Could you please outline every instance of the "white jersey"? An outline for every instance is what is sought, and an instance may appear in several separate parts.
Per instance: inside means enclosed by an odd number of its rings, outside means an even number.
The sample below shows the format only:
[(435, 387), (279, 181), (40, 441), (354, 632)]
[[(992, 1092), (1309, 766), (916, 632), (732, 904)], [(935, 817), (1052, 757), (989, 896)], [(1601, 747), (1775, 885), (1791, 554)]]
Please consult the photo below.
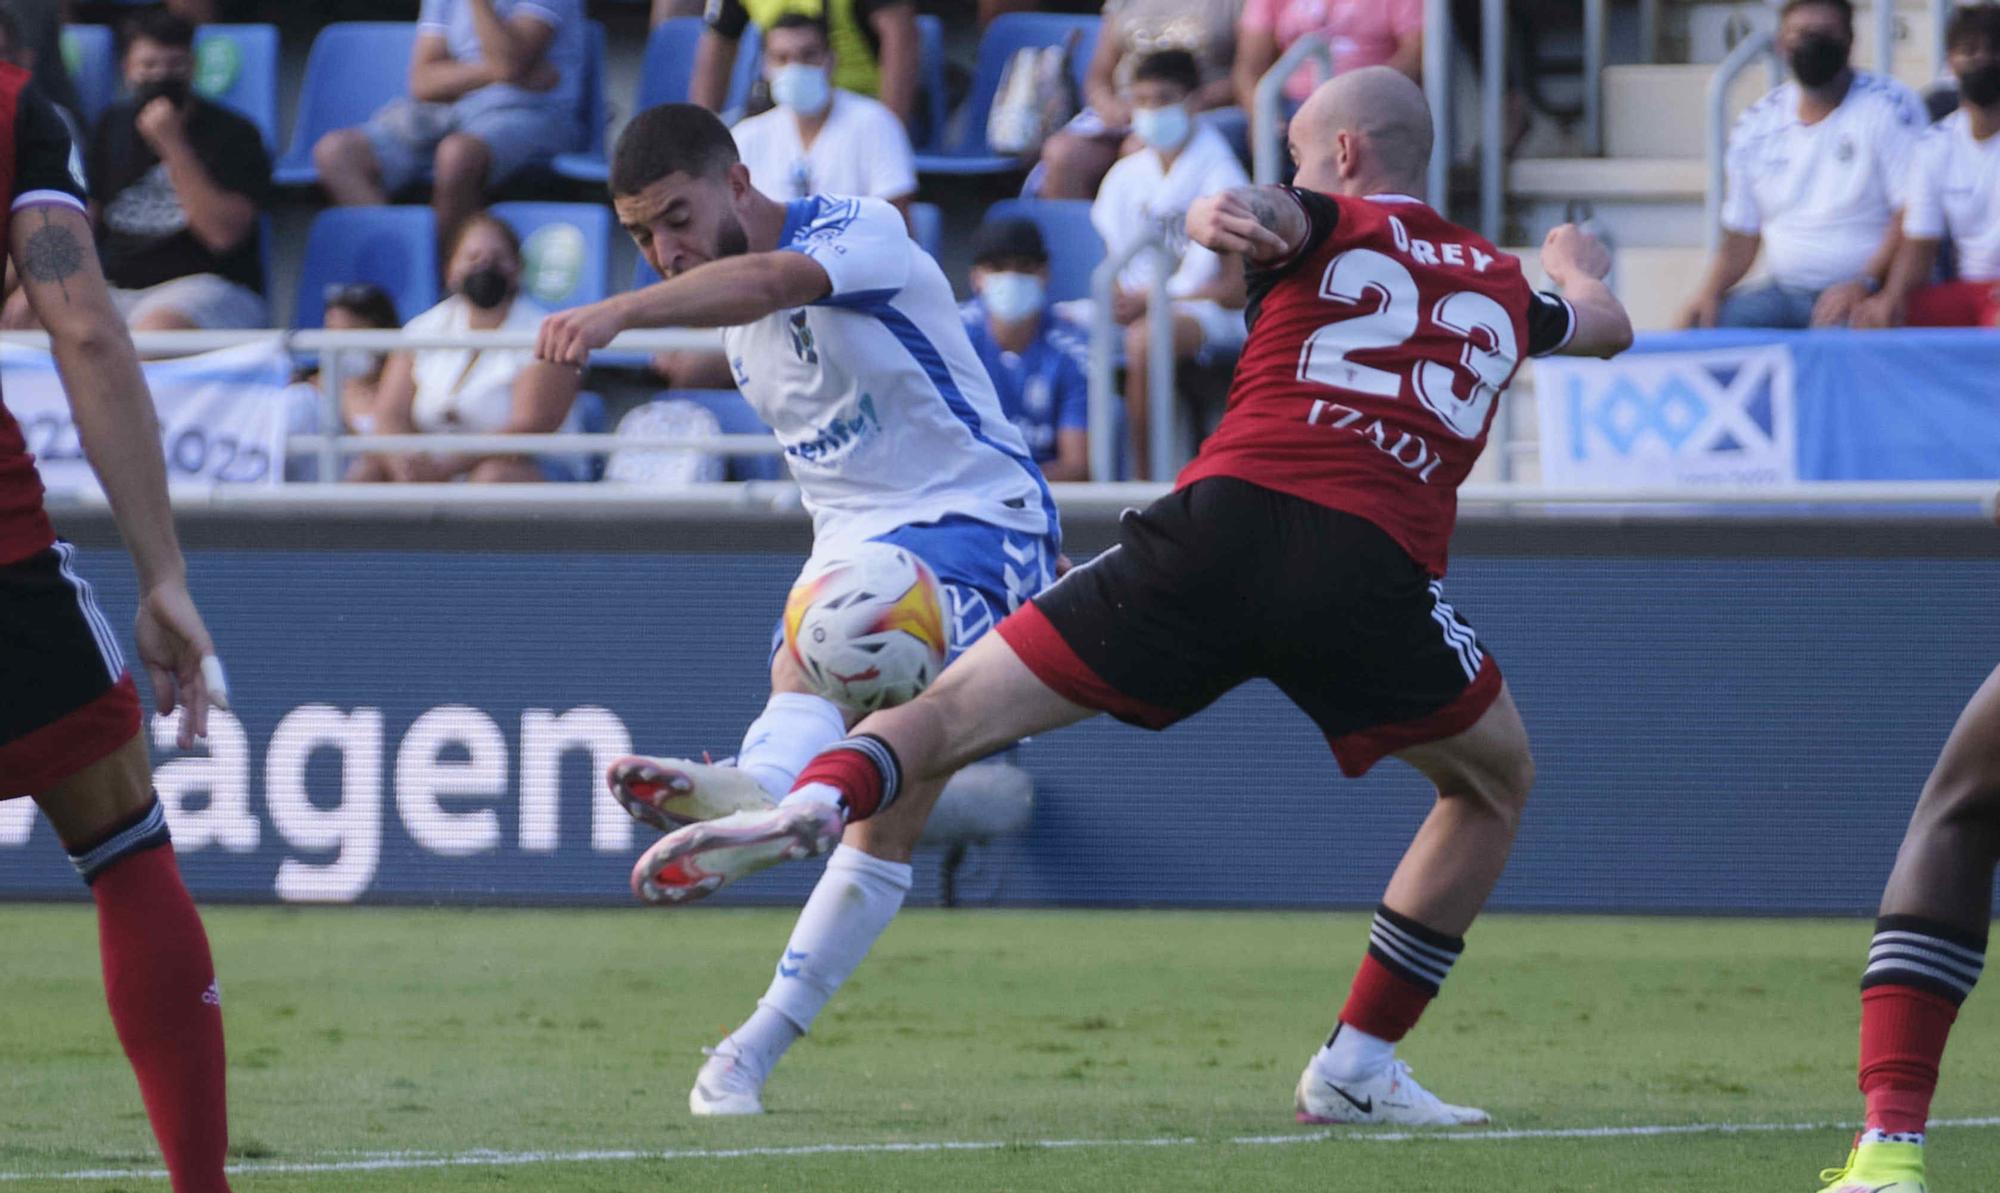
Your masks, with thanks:
[(1975, 141), (1964, 109), (1953, 112), (1927, 132), (1919, 145), (1903, 228), (1907, 237), (1929, 240), (1943, 239), (1948, 232), (1955, 246), (1960, 279), (1983, 282), (2000, 281), (2000, 134)]
[(1826, 118), (1807, 126), (1799, 117), (1800, 89), (1795, 81), (1779, 86), (1746, 111), (1732, 130), (1726, 158), (1726, 189), (1720, 222), (1731, 232), (1760, 236), (1772, 279), (1780, 285), (1815, 290), (1859, 276), (1882, 242), (1894, 211), (1903, 206), (1911, 156), (1927, 118), (1920, 100), (1906, 85), (1884, 76), (1857, 70), (1845, 98)]
[(833, 284), (830, 294), (809, 306), (776, 312), (750, 324), (722, 329), (724, 348), (743, 397), (777, 435), (814, 523), (816, 553), (862, 541), (901, 527), (961, 516), (1009, 530), (1054, 538), (1059, 530), (1051, 495), (1021, 436), (1003, 413), (988, 376), (964, 330), (951, 289), (938, 264), (911, 240), (899, 211), (881, 199), (816, 196), (790, 203), (778, 248), (807, 255), (823, 267)]
[[(1204, 196), (1250, 183), (1228, 140), (1204, 123), (1196, 122), (1189, 140), (1168, 169), (1157, 151), (1147, 147), (1117, 161), (1106, 175), (1090, 210), (1091, 221), (1107, 246), (1107, 255), (1117, 257), (1141, 239), (1163, 239), (1179, 261), (1168, 281), (1168, 294), (1177, 298), (1210, 286), (1222, 270), (1221, 259), (1212, 251), (1189, 240), (1185, 230), (1185, 215), (1191, 203)], [(1157, 267), (1150, 253), (1131, 262), (1120, 276), (1120, 285), (1129, 290), (1145, 291)]]
[(896, 199), (913, 195), (917, 189), (913, 152), (904, 124), (886, 106), (873, 98), (835, 89), (825, 122), (809, 148), (802, 143), (797, 115), (780, 107), (740, 121), (731, 129), (742, 161), (750, 171), (752, 185), (763, 194), (786, 201), (826, 193)]

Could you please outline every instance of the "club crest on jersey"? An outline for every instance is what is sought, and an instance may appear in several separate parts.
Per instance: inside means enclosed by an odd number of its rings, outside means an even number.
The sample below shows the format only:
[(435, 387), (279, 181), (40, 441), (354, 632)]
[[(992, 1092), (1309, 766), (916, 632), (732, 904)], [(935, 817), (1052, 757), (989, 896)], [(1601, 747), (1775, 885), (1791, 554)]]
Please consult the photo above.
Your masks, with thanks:
[(793, 312), (788, 321), (788, 328), (793, 349), (800, 360), (809, 365), (817, 365), (819, 361), (814, 336), (807, 319), (807, 313), (803, 308)]

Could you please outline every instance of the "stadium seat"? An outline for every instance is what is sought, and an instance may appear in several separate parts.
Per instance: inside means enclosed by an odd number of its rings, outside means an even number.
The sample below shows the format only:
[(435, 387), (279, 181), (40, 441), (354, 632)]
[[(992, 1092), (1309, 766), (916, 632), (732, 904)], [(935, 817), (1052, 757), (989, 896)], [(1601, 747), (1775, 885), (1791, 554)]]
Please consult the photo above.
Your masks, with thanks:
[(364, 123), (382, 104), (407, 92), (409, 64), (416, 35), (415, 22), (337, 22), (326, 26), (315, 38), (309, 52), (289, 145), (274, 167), (274, 181), (283, 186), (315, 185), (319, 179), (312, 155), (313, 145), (327, 132)]
[(76, 114), (87, 136), (94, 128), (101, 113), (116, 97), (120, 89), (120, 80), (113, 32), (107, 25), (69, 24), (63, 28), (60, 44), (64, 65), (77, 94), (80, 110)]
[(985, 141), (988, 115), (1007, 64), (1019, 49), (1061, 44), (1073, 33), (1079, 35), (1070, 60), (1071, 76), (1081, 94), (1083, 76), (1094, 49), (1099, 27), (1098, 17), (1039, 13), (1007, 13), (996, 18), (987, 28), (979, 43), (971, 92), (937, 150), (917, 154), (916, 163), (919, 173), (965, 175), (1016, 173), (1024, 168), (1019, 158), (994, 153)]
[(752, 24), (747, 26), (738, 44), (737, 56), (732, 69), (728, 90), (723, 107), (723, 118), (731, 123), (742, 116), (761, 74), (761, 32), (758, 26)]
[[(655, 395), (655, 400), (678, 398), (693, 402), (714, 414), (724, 434), (755, 435), (770, 434), (769, 429), (736, 390), (704, 390), (683, 389), (666, 391)], [(780, 457), (772, 455), (727, 456), (726, 463), (729, 480), (783, 480), (785, 473)]]
[(195, 90), (203, 96), (234, 109), (252, 121), (262, 134), (267, 150), (275, 150), (277, 144), (279, 41), (276, 27), (268, 24), (218, 24), (199, 27), (194, 44), (196, 57)]
[(912, 237), (923, 250), (936, 258), (940, 250), (942, 239), (942, 214), (939, 206), (929, 203), (917, 202), (911, 204), (909, 210), (909, 221)]
[(610, 240), (613, 229), (611, 211), (599, 203), (507, 202), (493, 205), (491, 210), (522, 237), (524, 264), (522, 291), (546, 308), (560, 309), (598, 301), (608, 296)]
[(949, 120), (946, 74), (947, 61), (942, 20), (936, 16), (926, 14), (916, 17), (919, 36), (919, 90), (916, 128), (912, 130), (915, 149), (920, 152), (942, 152)]
[(581, 150), (557, 155), (550, 166), (554, 173), (567, 180), (602, 184), (608, 177), (606, 139), (610, 119), (605, 91), (606, 34), (602, 23), (593, 20), (586, 22), (584, 41), (585, 51), (584, 76), (579, 115)]
[(686, 102), (699, 42), (704, 26), (701, 17), (682, 17), (665, 20), (653, 28), (646, 43), (637, 91), (635, 110), (642, 110), (665, 103)]
[(1090, 200), (1005, 199), (994, 204), (987, 210), (985, 218), (1028, 218), (1040, 229), (1050, 256), (1051, 273), (1047, 296), (1055, 302), (1090, 297), (1092, 274), (1105, 255), (1107, 249), (1090, 219)]
[(325, 290), (331, 285), (369, 281), (382, 287), (393, 299), (404, 322), (435, 305), (439, 298), (436, 276), (437, 247), (432, 211), (423, 206), (329, 208), (316, 215), (306, 241), (292, 323), (298, 328), (318, 328), (323, 322)]

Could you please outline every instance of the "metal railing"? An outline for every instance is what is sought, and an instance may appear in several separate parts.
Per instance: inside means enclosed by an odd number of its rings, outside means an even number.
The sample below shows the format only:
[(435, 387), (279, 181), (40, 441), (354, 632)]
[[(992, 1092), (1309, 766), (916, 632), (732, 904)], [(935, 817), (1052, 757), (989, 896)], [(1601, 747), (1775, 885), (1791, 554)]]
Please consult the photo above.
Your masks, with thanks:
[(1171, 475), (1178, 467), (1178, 422), (1175, 399), (1175, 356), (1173, 348), (1173, 315), (1166, 283), (1178, 263), (1159, 241), (1140, 240), (1115, 257), (1107, 256), (1092, 274), (1093, 301), (1088, 380), (1090, 475), (1099, 482), (1115, 478), (1121, 437), (1117, 432), (1117, 410), (1124, 398), (1116, 383), (1116, 346), (1121, 334), (1112, 309), (1118, 277), (1131, 262), (1146, 254), (1153, 254), (1155, 266), (1148, 290), (1148, 460), (1153, 476)]
[(1434, 142), (1426, 180), (1427, 200), (1434, 209), (1449, 217), (1449, 189), (1455, 127), (1451, 63), (1454, 50), (1454, 22), (1450, 0), (1425, 0), (1425, 29), (1422, 48), (1423, 83), (1434, 126)]
[(1280, 182), (1283, 172), (1283, 147), (1279, 137), (1284, 89), (1291, 76), (1310, 59), (1320, 65), (1323, 81), (1335, 73), (1327, 36), (1321, 33), (1307, 33), (1294, 42), (1260, 78), (1255, 89), (1253, 107), (1253, 178), (1258, 185), (1272, 185)]
[(1726, 183), (1726, 156), (1729, 127), (1729, 95), (1736, 79), (1760, 56), (1767, 58), (1773, 87), (1783, 82), (1784, 65), (1775, 48), (1775, 38), (1771, 32), (1759, 30), (1749, 34), (1731, 50), (1709, 81), (1706, 102), (1708, 128), (1707, 176), (1704, 211), (1706, 245), (1712, 254), (1722, 241), (1721, 211)]

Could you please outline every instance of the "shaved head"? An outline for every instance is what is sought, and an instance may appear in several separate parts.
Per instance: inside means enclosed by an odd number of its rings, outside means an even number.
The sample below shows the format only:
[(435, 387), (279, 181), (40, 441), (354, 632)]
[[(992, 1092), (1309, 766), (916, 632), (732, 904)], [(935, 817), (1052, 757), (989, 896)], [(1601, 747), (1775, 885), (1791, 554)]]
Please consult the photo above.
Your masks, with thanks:
[(1294, 117), (1289, 135), (1300, 170), (1300, 185), (1328, 192), (1362, 194), (1386, 192), (1412, 193), (1420, 188), (1432, 152), (1433, 127), (1425, 94), (1409, 77), (1389, 66), (1372, 66), (1340, 74), (1317, 88)]

